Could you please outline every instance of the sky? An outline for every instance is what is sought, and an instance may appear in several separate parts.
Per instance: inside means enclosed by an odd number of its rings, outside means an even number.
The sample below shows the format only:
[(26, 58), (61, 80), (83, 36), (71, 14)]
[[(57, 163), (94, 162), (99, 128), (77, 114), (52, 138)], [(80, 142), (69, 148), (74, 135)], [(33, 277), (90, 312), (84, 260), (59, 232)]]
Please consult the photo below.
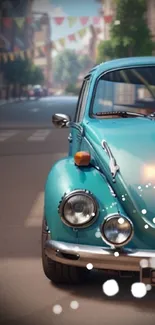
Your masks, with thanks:
[(56, 25), (54, 21), (53, 17), (69, 17), (67, 16), (75, 17), (90, 16), (89, 21), (85, 26), (89, 26), (92, 21), (91, 17), (95, 16), (99, 16), (99, 11), (101, 7), (101, 4), (94, 0), (77, 0), (79, 1), (73, 0), (35, 0), (34, 2), (33, 11), (48, 12), (51, 18), (51, 39), (54, 41), (64, 37), (66, 38), (66, 47), (72, 49), (78, 49), (80, 50), (83, 46), (87, 44), (89, 37), (89, 30), (82, 42), (80, 38), (76, 36), (77, 42), (70, 42), (67, 38), (68, 35), (74, 33), (83, 28), (82, 24), (80, 22), (78, 18), (76, 24), (72, 27), (69, 26), (67, 19), (65, 19), (62, 25)]

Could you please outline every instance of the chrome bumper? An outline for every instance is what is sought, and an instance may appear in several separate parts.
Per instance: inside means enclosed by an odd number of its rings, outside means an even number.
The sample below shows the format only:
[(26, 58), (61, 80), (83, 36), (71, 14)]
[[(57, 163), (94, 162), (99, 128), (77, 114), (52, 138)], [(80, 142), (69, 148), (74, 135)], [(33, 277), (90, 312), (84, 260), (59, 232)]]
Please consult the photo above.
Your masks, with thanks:
[(81, 245), (55, 241), (51, 240), (48, 240), (45, 245), (45, 252), (48, 257), (55, 261), (65, 264), (74, 266), (85, 267), (89, 263), (91, 263), (95, 269), (101, 269), (123, 271), (140, 271), (140, 260), (144, 259), (148, 260), (149, 267), (151, 267), (150, 261), (151, 257), (155, 259), (155, 251), (145, 251), (124, 249), (121, 251), (119, 251), (119, 256), (115, 257), (114, 253), (119, 250), (114, 249), (95, 246)]

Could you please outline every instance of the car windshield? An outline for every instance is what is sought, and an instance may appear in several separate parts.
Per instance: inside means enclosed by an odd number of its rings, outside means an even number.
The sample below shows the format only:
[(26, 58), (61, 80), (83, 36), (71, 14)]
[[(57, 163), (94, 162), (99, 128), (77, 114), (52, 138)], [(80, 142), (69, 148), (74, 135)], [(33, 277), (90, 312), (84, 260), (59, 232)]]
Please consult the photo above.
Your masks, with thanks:
[(99, 79), (96, 90), (93, 105), (93, 115), (104, 116), (104, 113), (117, 112), (121, 111), (126, 112), (131, 112), (148, 115), (155, 112), (155, 66), (148, 67), (144, 67), (132, 68), (114, 71), (107, 73)]

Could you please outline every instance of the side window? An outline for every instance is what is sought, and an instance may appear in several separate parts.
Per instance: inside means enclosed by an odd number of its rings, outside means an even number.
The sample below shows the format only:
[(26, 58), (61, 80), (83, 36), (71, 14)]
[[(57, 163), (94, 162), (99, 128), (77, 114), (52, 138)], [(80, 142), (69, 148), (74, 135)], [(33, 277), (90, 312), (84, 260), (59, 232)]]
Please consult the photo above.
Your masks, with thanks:
[(88, 94), (90, 82), (90, 79), (86, 79), (83, 84), (79, 100), (77, 110), (76, 118), (76, 122), (81, 122), (83, 118), (84, 113), (86, 104), (86, 102)]

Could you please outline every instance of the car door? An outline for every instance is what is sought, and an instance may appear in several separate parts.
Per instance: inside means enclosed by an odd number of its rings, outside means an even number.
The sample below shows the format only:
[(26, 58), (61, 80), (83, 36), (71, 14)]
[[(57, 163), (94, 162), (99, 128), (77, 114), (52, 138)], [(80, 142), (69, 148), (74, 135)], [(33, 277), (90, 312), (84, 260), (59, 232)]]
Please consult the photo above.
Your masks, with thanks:
[(89, 76), (85, 78), (83, 83), (81, 89), (77, 105), (77, 107), (74, 121), (71, 124), (70, 133), (68, 138), (69, 144), (69, 154), (70, 156), (74, 156), (77, 151), (80, 151), (81, 144), (82, 140), (83, 132), (82, 122), (85, 110), (88, 94), (90, 83), (90, 76)]

